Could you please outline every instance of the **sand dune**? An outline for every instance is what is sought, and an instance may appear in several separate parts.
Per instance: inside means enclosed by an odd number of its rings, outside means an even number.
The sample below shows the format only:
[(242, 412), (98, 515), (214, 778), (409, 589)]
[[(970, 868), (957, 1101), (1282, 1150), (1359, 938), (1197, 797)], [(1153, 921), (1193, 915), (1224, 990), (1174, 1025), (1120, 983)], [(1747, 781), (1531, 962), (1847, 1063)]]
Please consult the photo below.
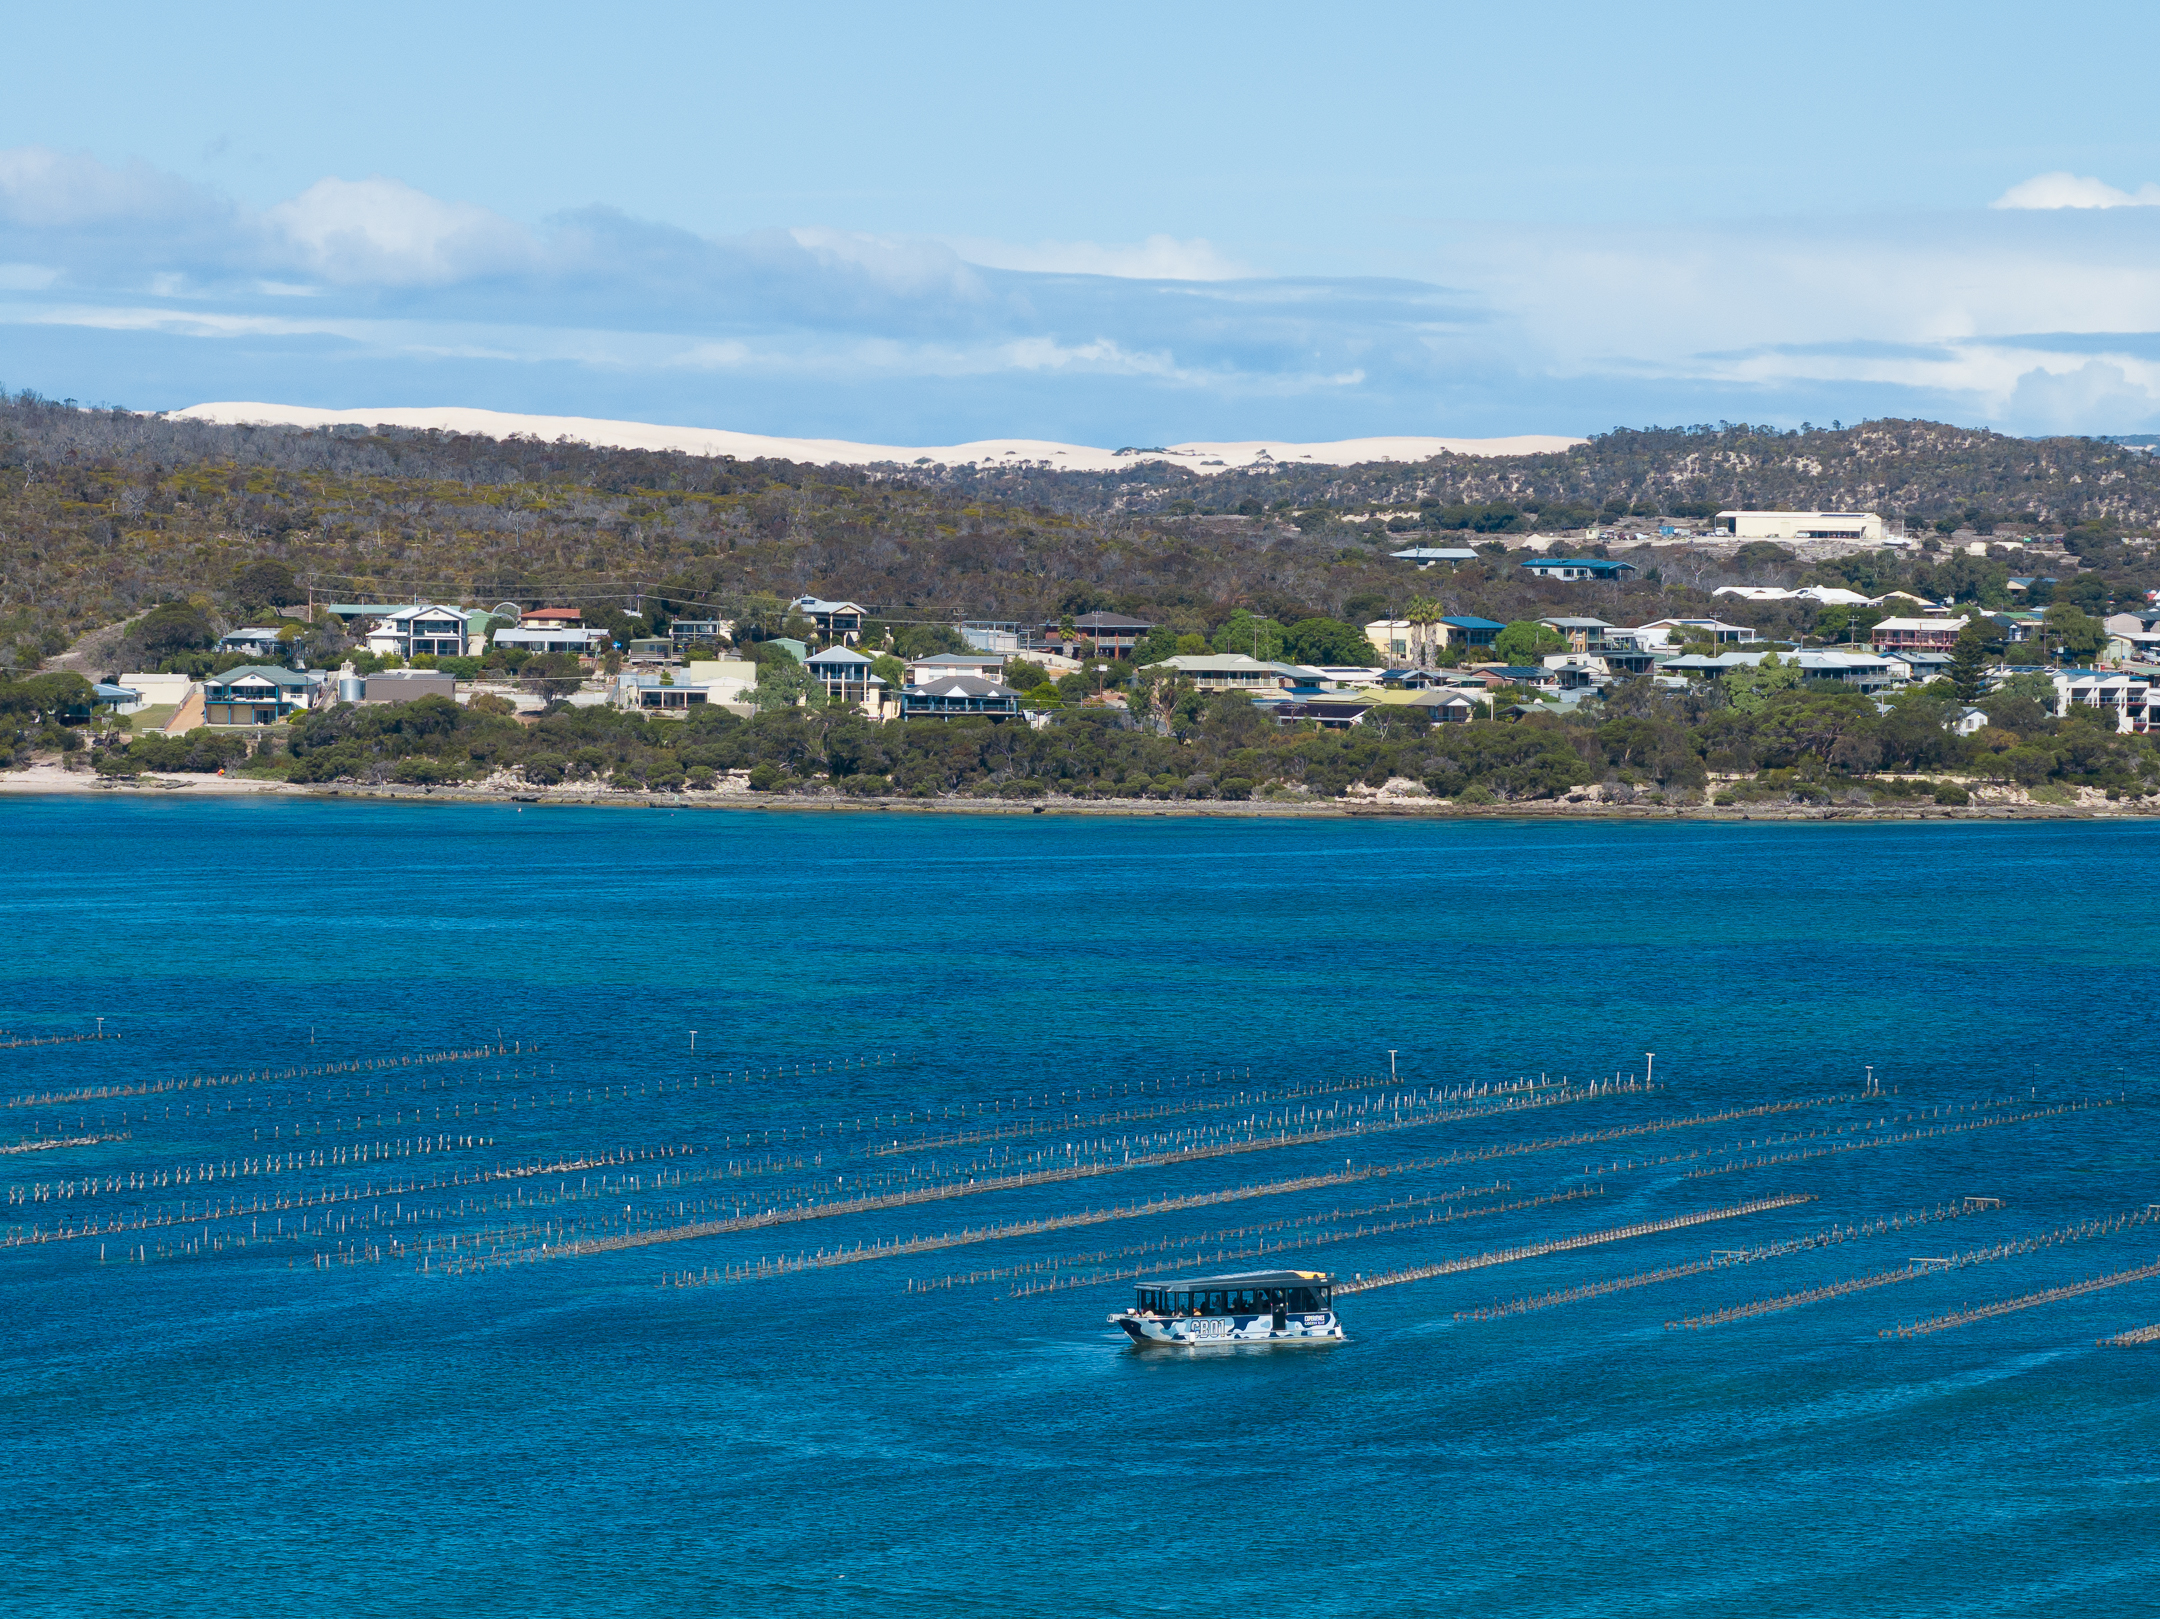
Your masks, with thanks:
[(1030, 439), (991, 439), (946, 446), (894, 446), (574, 417), (517, 414), (462, 407), (324, 409), (257, 402), (205, 403), (172, 413), (175, 417), (225, 424), (254, 423), (316, 427), (346, 424), (381, 425), (506, 437), (565, 438), (597, 446), (751, 458), (770, 457), (819, 464), (1032, 464), (1064, 470), (1105, 472), (1146, 460), (1170, 461), (1206, 475), (1272, 462), (1345, 465), (1388, 460), (1415, 461), (1445, 452), (1483, 456), (1524, 455), (1562, 450), (1583, 440), (1553, 434), (1484, 439), (1396, 436), (1313, 443), (1262, 441), (1184, 444), (1116, 450)]

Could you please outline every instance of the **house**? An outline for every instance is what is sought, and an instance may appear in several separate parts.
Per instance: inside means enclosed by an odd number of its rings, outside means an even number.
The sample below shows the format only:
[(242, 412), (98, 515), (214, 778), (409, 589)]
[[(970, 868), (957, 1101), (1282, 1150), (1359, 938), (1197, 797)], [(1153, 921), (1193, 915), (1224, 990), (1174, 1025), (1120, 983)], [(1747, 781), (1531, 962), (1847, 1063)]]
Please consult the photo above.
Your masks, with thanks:
[(892, 716), (897, 706), (899, 695), (887, 681), (871, 672), (872, 659), (850, 649), (835, 646), (810, 657), (805, 664), (806, 671), (821, 683), (829, 700), (854, 707), (869, 717), (881, 720)]
[(1506, 624), (1474, 616), (1451, 616), (1438, 619), (1437, 624), (1441, 631), (1440, 641), (1443, 646), (1489, 647), (1497, 635), (1506, 628)]
[(688, 661), (678, 677), (680, 681), (705, 688), (710, 701), (717, 703), (747, 703), (758, 679), (758, 665), (748, 660), (692, 660)]
[[(1129, 657), (1143, 637), (1156, 626), (1152, 623), (1107, 612), (1092, 612), (1075, 617), (1072, 622), (1072, 637), (1091, 646), (1095, 656)], [(1043, 626), (1045, 642), (1071, 655), (1086, 655), (1086, 649), (1064, 635), (1062, 623), (1052, 622)]]
[(543, 607), (522, 611), (518, 621), (520, 626), (535, 629), (582, 629), (582, 610), (575, 607)]
[[(1907, 675), (1896, 660), (1848, 652), (1806, 650), (1779, 654), (1782, 664), (1798, 669), (1803, 684), (1836, 684), (1870, 694), (1905, 684)], [(1686, 675), (1718, 680), (1736, 669), (1759, 667), (1771, 654), (1767, 652), (1734, 652), (1712, 656), (1692, 655), (1669, 659), (1660, 665), (1660, 673)]]
[(674, 682), (661, 675), (626, 672), (619, 676), (613, 696), (617, 706), (655, 715), (679, 717), (690, 710), (720, 700), (711, 686), (693, 681)]
[(205, 679), (204, 684), (205, 725), (266, 725), (285, 721), (292, 713), (309, 708), (320, 677), (281, 668), (251, 665), (238, 667)]
[(1420, 692), (1411, 697), (1405, 706), (1428, 714), (1435, 723), (1461, 723), (1477, 717), (1487, 704), (1481, 695), (1468, 692), (1460, 688)]
[(698, 619), (682, 618), (672, 621), (669, 627), (670, 638), (676, 651), (681, 653), (697, 643), (733, 640), (734, 621), (714, 618)]
[(379, 672), (364, 678), (359, 701), (364, 704), (404, 703), (428, 696), (439, 696), (455, 701), (456, 681), (449, 673), (422, 669)]
[(281, 651), (281, 631), (275, 628), (244, 628), (233, 631), (219, 639), (215, 646), (218, 652), (247, 652), (263, 657), (277, 657)]
[(2153, 677), (2143, 674), (2051, 671), (2056, 691), (2055, 712), (2065, 715), (2072, 704), (2110, 710), (2119, 733), (2149, 733)]
[(1617, 581), (1633, 575), (1638, 571), (1632, 564), (1600, 558), (1545, 557), (1531, 560), (1521, 565), (1526, 570), (1546, 579)]
[(1391, 662), (1407, 659), (1411, 654), (1413, 646), (1423, 627), (1402, 619), (1383, 619), (1367, 623), (1362, 627), (1366, 637), (1383, 658)]
[(1855, 513), (1729, 510), (1717, 513), (1714, 522), (1740, 540), (1832, 539), (1837, 540), (1881, 541), (1886, 537), (1881, 515), (1869, 512)]
[(1312, 687), (1255, 696), (1255, 705), (1273, 713), (1280, 724), (1290, 724), (1300, 720), (1310, 721), (1325, 729), (1342, 730), (1360, 722), (1368, 711), (1381, 705), (1379, 698), (1361, 694), (1328, 692)]
[(1902, 651), (1883, 655), (1885, 660), (1905, 683), (1924, 683), (1930, 680), (1948, 676), (1953, 659), (1951, 654), (1920, 651)]
[(626, 656), (629, 661), (653, 663), (666, 662), (674, 655), (674, 644), (669, 637), (640, 637), (631, 639), (626, 650)]
[(850, 601), (829, 600), (805, 594), (789, 603), (790, 613), (799, 613), (808, 618), (820, 637), (850, 646), (858, 640), (867, 614), (865, 607)]
[(1878, 622), (1871, 631), (1872, 644), (1878, 649), (1908, 649), (1949, 652), (1954, 646), (1959, 634), (1969, 621), (1965, 616), (1954, 618), (1887, 618)]
[(398, 611), (407, 604), (393, 603), (364, 603), (325, 603), (318, 610), (349, 628), (359, 625), (373, 622)]
[(1708, 639), (1718, 644), (1760, 642), (1764, 637), (1751, 626), (1730, 624), (1712, 617), (1668, 617), (1651, 621), (1630, 631), (1616, 632), (1632, 636), (1637, 645), (1644, 648), (1670, 645), (1679, 631), (1678, 639)]
[(1773, 587), (1723, 586), (1711, 591), (1713, 597), (1725, 597), (1754, 602), (1771, 602), (1789, 600), (1805, 600), (1821, 605), (1874, 605), (1876, 599), (1842, 587), (1809, 586), (1792, 589)]
[(1019, 694), (998, 682), (967, 676), (949, 676), (922, 686), (905, 687), (899, 697), (899, 716), (902, 720), (978, 716), (1005, 718), (1019, 715)]
[(1022, 646), (1021, 625), (1016, 621), (966, 621), (959, 626), (959, 632), (965, 644), (977, 653), (1010, 655), (1020, 651)]
[(494, 630), (491, 639), (493, 646), (504, 649), (519, 649), (536, 654), (565, 652), (581, 656), (594, 656), (606, 643), (606, 632), (598, 628), (564, 627), (544, 627), (532, 628), (522, 625)]
[(1391, 557), (1412, 562), (1422, 569), (1442, 562), (1452, 564), (1478, 559), (1478, 554), (1475, 549), (1464, 547), (1421, 547), (1390, 552)]
[(2025, 593), (2037, 586), (2052, 587), (2058, 584), (2059, 580), (2051, 576), (2013, 576), (2006, 581), (2007, 587), (2012, 592)]
[(1383, 672), (1367, 666), (1324, 665), (1311, 667), (1326, 684), (1336, 689), (1354, 689), (1375, 687), (1383, 683)]
[(1276, 690), (1300, 684), (1318, 683), (1318, 672), (1293, 664), (1256, 660), (1243, 653), (1222, 654), (1181, 654), (1144, 667), (1169, 672), (1190, 680), (1202, 690)]
[(1570, 652), (1549, 655), (1542, 659), (1544, 667), (1556, 674), (1559, 690), (1585, 690), (1610, 683), (1613, 677), (1611, 669), (1603, 657), (1585, 652)]
[(1959, 708), (1947, 724), (1952, 732), (1961, 737), (1969, 737), (1990, 724), (1988, 715), (1981, 709), (1969, 706)]
[(787, 651), (797, 664), (805, 663), (809, 655), (808, 645), (801, 640), (791, 637), (774, 637), (763, 643)]
[(466, 656), (470, 645), (469, 622), (463, 608), (436, 604), (400, 607), (379, 617), (366, 637), (368, 651), (384, 656), (395, 656), (408, 661), (420, 655)]
[(1606, 633), (1614, 627), (1605, 621), (1592, 617), (1567, 616), (1541, 618), (1535, 622), (1555, 631), (1566, 639), (1572, 652), (1594, 652), (1602, 649)]
[(1558, 669), (1540, 666), (1483, 666), (1477, 673), (1512, 684), (1538, 689), (1556, 689), (1562, 682)]
[(179, 704), (185, 701), (193, 680), (184, 674), (150, 673), (121, 673), (116, 684), (137, 693), (135, 700), (117, 705), (116, 712), (123, 714), (139, 713), (148, 708)]
[(913, 660), (905, 665), (907, 684), (920, 686), (950, 676), (967, 676), (991, 680), (1000, 680), (1006, 659), (998, 655), (975, 653), (942, 653)]

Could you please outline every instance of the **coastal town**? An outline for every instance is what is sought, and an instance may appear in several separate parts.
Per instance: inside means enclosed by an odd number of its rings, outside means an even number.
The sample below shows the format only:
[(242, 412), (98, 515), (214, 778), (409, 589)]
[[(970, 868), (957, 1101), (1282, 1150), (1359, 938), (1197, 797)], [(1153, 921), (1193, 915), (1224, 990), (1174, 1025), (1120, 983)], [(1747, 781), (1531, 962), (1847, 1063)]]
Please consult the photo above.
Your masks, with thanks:
[[(54, 706), (41, 735), (55, 765), (111, 785), (210, 775), (232, 780), (552, 796), (772, 794), (853, 798), (1635, 805), (2122, 805), (2151, 797), (2160, 764), (2146, 741), (2160, 668), (2160, 606), (2105, 591), (2064, 552), (2033, 545), (2033, 573), (1993, 572), (1968, 600), (1824, 583), (1716, 585), (1707, 608), (1618, 622), (1600, 613), (1655, 556), (1653, 536), (1613, 533), (1582, 547), (1399, 546), (1417, 587), (1386, 617), (1281, 621), (1236, 608), (1203, 629), (1097, 608), (1047, 619), (928, 622), (836, 593), (727, 603), (653, 600), (595, 614), (575, 600), (473, 602), (306, 599), (271, 603), (226, 627), (184, 603), (152, 610), (148, 643), (174, 647), (155, 667), (42, 678)], [(1872, 513), (1726, 511), (1665, 540), (1719, 537), (1788, 576), (1809, 557), (1863, 557), (1909, 544)], [(1470, 611), (1501, 567), (1532, 583), (1557, 609), (1511, 619)], [(289, 571), (272, 568), (266, 594), (300, 594)]]

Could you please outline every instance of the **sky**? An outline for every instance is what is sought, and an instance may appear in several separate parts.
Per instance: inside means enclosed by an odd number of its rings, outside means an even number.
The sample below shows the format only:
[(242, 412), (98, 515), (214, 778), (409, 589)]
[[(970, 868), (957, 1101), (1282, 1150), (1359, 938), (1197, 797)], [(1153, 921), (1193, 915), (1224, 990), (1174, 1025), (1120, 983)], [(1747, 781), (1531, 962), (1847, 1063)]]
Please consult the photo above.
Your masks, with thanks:
[(0, 386), (146, 410), (237, 399), (331, 407), (458, 405), (906, 444), (1016, 435), (1112, 446), (1237, 439), (1596, 432), (1617, 425), (1925, 417), (2022, 433), (2160, 431), (2160, 122), (2147, 83), (2160, 7), (1999, 5), (1123, 5), (412, 5), (386, 0), (357, 12), (246, 4), (19, 8), (0, 113)]

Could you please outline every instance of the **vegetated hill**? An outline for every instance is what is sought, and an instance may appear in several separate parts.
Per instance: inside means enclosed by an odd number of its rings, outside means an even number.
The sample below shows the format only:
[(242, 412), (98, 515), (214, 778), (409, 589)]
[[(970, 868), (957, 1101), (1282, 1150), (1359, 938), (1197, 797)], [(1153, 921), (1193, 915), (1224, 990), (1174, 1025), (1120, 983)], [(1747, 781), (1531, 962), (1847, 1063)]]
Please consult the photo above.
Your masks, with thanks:
[[(2140, 453), (2090, 440), (2021, 441), (1911, 423), (1788, 435), (1747, 428), (1610, 434), (1563, 456), (1280, 471), (1200, 481), (1175, 467), (1138, 467), (1131, 478), (993, 470), (828, 468), (408, 431), (231, 427), (69, 407), (25, 395), (0, 400), (0, 666), (31, 667), (90, 629), (132, 617), (160, 601), (197, 597), (225, 627), (274, 600), (238, 583), (254, 563), (288, 569), (297, 599), (447, 597), (469, 601), (578, 602), (619, 629), (627, 606), (673, 616), (728, 614), (807, 591), (855, 598), (892, 621), (1033, 620), (1103, 608), (1206, 634), (1240, 608), (1274, 619), (1391, 617), (1428, 594), (1444, 609), (1507, 620), (1564, 610), (1628, 622), (1703, 605), (1715, 585), (1757, 579), (1776, 559), (1640, 552), (1644, 577), (1623, 586), (1556, 585), (1525, 576), (1502, 536), (1596, 507), (1755, 504), (1930, 510), (1871, 496), (1861, 474), (1962, 499), (1961, 521), (1984, 491), (2026, 490), (2025, 504), (1991, 493), (1989, 509), (2070, 517), (2063, 491), (2088, 491), (2132, 527), (2160, 511), (2160, 472)], [(1338, 519), (1375, 506), (1418, 510), (1398, 525), (1474, 525), (1493, 555), (1454, 571), (1422, 573), (1385, 555), (1384, 533)], [(1837, 579), (1965, 596), (1999, 590), (2009, 563), (1881, 557)], [(2107, 593), (2127, 594), (2150, 565), (2098, 522), (2072, 535), (2088, 566), (2107, 569)], [(1172, 510), (1202, 495), (1225, 513)], [(1786, 608), (1778, 629), (1805, 630)], [(1727, 618), (1768, 612), (1721, 606)]]
[(483, 601), (659, 602), (679, 613), (808, 591), (844, 594), (898, 620), (1041, 619), (1099, 608), (1137, 612), (1200, 629), (1240, 605), (1301, 616), (1407, 600), (1415, 571), (1367, 547), (1303, 534), (1288, 525), (1205, 524), (1030, 507), (878, 472), (438, 434), (225, 427), (71, 408), (23, 396), (0, 403), (0, 638), (20, 665), (54, 653), (88, 627), (115, 622), (162, 600), (201, 595), (228, 620), (244, 603), (235, 581), (252, 562), (281, 562), (315, 598), (444, 596)]
[(1784, 431), (1742, 424), (1612, 431), (1558, 454), (1495, 458), (1448, 454), (1418, 463), (1376, 463), (1346, 468), (1287, 464), (1202, 478), (1182, 468), (1142, 463), (1127, 473), (1057, 473), (1026, 469), (944, 469), (933, 475), (948, 486), (1071, 510), (1264, 512), (1423, 510), (1429, 526), (1499, 528), (1518, 513), (1537, 517), (1519, 526), (1562, 530), (1622, 514), (1707, 516), (1720, 509), (1873, 510), (1916, 527), (1969, 522), (1983, 533), (1998, 527), (2056, 531), (2081, 524), (2139, 532), (2160, 528), (2160, 460), (2134, 447), (2095, 438), (2023, 439), (1929, 422), (1880, 420), (1849, 427)]

